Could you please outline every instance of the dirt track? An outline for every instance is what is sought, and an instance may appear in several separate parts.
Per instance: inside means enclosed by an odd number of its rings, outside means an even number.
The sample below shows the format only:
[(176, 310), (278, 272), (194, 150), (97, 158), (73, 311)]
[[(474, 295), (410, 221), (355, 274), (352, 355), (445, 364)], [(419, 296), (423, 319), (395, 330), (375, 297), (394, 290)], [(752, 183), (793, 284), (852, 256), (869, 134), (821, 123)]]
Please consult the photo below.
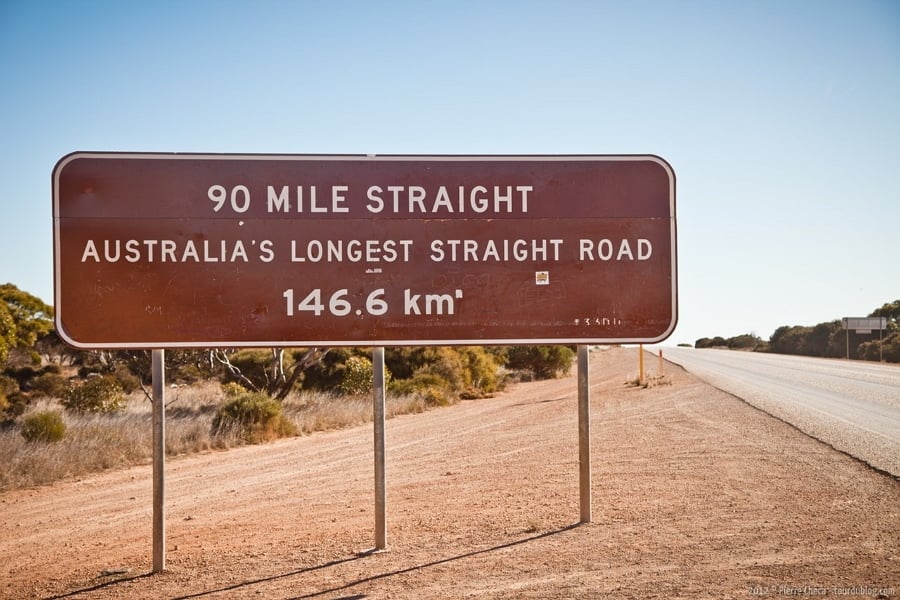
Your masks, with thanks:
[(637, 369), (636, 349), (615, 349), (591, 353), (594, 524), (579, 525), (576, 378), (517, 385), (500, 396), (387, 422), (388, 552), (365, 555), (374, 542), (371, 426), (168, 461), (167, 468), (167, 573), (151, 576), (151, 475), (149, 465), (42, 488), (0, 494), (0, 596), (90, 598), (587, 598), (750, 597), (811, 596), (900, 597), (900, 482), (880, 474), (667, 364), (671, 385), (642, 389), (622, 385)]

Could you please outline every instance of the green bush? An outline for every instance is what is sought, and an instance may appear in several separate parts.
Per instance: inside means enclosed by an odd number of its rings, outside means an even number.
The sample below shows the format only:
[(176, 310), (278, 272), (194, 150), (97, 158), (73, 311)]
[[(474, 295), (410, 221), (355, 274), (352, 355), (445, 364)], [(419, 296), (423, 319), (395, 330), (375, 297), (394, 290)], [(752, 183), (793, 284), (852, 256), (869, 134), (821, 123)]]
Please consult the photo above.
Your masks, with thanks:
[(338, 347), (331, 348), (326, 356), (318, 363), (304, 370), (302, 381), (302, 388), (306, 390), (331, 391), (340, 388), (342, 382), (344, 366), (351, 357), (358, 356), (371, 355), (371, 350), (365, 351), (360, 348)]
[(92, 376), (82, 383), (70, 385), (63, 394), (62, 403), (66, 409), (75, 412), (109, 413), (121, 410), (125, 404), (125, 397), (120, 383), (113, 376)]
[(754, 350), (761, 344), (761, 339), (753, 334), (743, 334), (726, 339), (726, 343), (729, 349), (745, 349)]
[(445, 390), (455, 393), (467, 388), (471, 381), (469, 374), (466, 369), (466, 362), (456, 347), (434, 347), (429, 348), (430, 360), (415, 371), (414, 378), (427, 374), (436, 375), (446, 382)]
[(509, 348), (507, 356), (507, 366), (514, 370), (530, 371), (538, 379), (550, 379), (566, 375), (574, 363), (575, 353), (570, 347), (558, 345), (542, 345), (538, 346), (513, 346)]
[(426, 405), (430, 407), (442, 407), (449, 406), (451, 402), (444, 390), (436, 387), (428, 387), (421, 391), (420, 393)]
[(56, 442), (62, 440), (65, 434), (66, 427), (61, 415), (56, 411), (40, 411), (32, 414), (24, 419), (21, 434), (27, 442)]
[(4, 413), (9, 408), (10, 404), (9, 397), (14, 393), (20, 391), (16, 381), (10, 377), (0, 374), (0, 414)]
[(0, 424), (9, 423), (13, 421), (25, 412), (31, 400), (30, 396), (26, 393), (20, 391), (16, 391), (4, 397), (0, 394)]
[(47, 371), (32, 380), (29, 385), (30, 390), (37, 396), (41, 396), (53, 398), (63, 398), (68, 385), (67, 379), (63, 376), (56, 372)]
[(883, 357), (885, 361), (894, 362), (900, 362), (900, 332), (894, 332), (884, 339)]
[[(468, 387), (470, 380), (463, 357), (454, 347), (427, 346), (425, 347), (399, 348), (387, 349), (385, 359), (387, 365), (395, 378), (392, 389), (399, 385), (401, 389), (409, 391), (421, 390), (432, 385), (439, 387), (450, 393), (455, 393)], [(404, 384), (399, 380), (410, 381)]]
[(713, 338), (704, 337), (697, 339), (695, 342), (694, 347), (698, 349), (709, 348), (723, 347), (727, 346), (727, 340), (721, 336), (717, 336)]
[[(241, 349), (229, 357), (229, 361), (240, 373), (244, 377), (252, 383), (251, 387), (255, 386), (258, 389), (265, 389), (269, 383), (270, 379), (270, 370), (272, 363), (272, 351), (258, 348)], [(226, 374), (229, 381), (235, 381), (235, 375), (230, 372)]]
[(865, 342), (859, 345), (857, 352), (859, 357), (865, 360), (874, 361), (878, 361), (882, 359), (887, 362), (900, 362), (900, 333), (892, 333), (881, 340), (877, 340)]
[(463, 359), (467, 373), (466, 377), (467, 387), (465, 391), (465, 397), (472, 398), (481, 397), (498, 391), (502, 385), (498, 377), (498, 364), (493, 355), (482, 347), (462, 347), (456, 349)]
[(125, 394), (128, 394), (141, 389), (141, 379), (135, 375), (125, 366), (120, 366), (115, 369), (112, 375), (119, 384)]
[(32, 365), (21, 365), (19, 366), (5, 368), (5, 375), (6, 375), (14, 379), (20, 389), (25, 389), (28, 383), (41, 373), (39, 369)]
[(342, 393), (349, 395), (359, 395), (371, 392), (374, 385), (374, 371), (372, 362), (364, 357), (358, 356), (351, 356), (345, 363), (341, 382), (339, 387)]
[(264, 393), (258, 392), (247, 392), (232, 397), (219, 407), (212, 423), (212, 435), (219, 435), (233, 433), (247, 443), (257, 443), (296, 434), (296, 427), (284, 416), (281, 404)]
[(248, 393), (247, 389), (238, 383), (231, 381), (231, 382), (223, 383), (221, 387), (224, 394), (227, 398), (232, 398)]
[[(374, 370), (372, 362), (367, 358), (360, 356), (352, 356), (347, 359), (344, 365), (340, 387), (341, 392), (348, 395), (361, 395), (371, 393), (374, 388)], [(385, 384), (387, 385), (390, 380), (390, 370), (385, 366)]]
[(391, 392), (400, 395), (411, 395), (423, 392), (430, 389), (445, 390), (449, 389), (450, 385), (447, 381), (437, 374), (424, 371), (419, 371), (411, 378), (399, 380), (392, 380), (390, 388)]
[(480, 398), (495, 392), (501, 388), (501, 381), (498, 375), (500, 361), (505, 360), (505, 349), (476, 347), (430, 347), (390, 349), (386, 352), (386, 361), (394, 375), (391, 385), (392, 391), (403, 394), (423, 393), (431, 388), (441, 391), (441, 395), (445, 397)]

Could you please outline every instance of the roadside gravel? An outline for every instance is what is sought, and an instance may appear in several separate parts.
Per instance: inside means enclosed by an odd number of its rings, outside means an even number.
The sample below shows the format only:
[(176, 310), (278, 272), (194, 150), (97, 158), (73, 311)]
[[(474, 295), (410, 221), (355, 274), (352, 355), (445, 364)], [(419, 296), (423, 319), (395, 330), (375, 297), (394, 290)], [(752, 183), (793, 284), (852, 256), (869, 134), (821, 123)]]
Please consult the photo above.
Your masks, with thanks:
[(765, 412), (789, 423), (811, 436), (896, 477), (900, 477), (900, 366), (852, 361), (707, 349), (702, 350), (677, 348), (667, 349), (665, 354), (711, 385), (735, 395)]

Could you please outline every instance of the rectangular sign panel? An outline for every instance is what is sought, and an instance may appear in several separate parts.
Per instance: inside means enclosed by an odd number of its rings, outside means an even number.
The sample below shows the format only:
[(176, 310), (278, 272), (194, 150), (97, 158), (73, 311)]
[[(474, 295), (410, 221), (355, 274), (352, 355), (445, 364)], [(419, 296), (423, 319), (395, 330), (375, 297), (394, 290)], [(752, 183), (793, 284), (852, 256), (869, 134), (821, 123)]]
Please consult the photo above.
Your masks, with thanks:
[(845, 329), (855, 330), (859, 333), (871, 333), (872, 330), (885, 330), (887, 319), (884, 317), (868, 317), (852, 318), (846, 317), (842, 319), (842, 328)]
[(657, 342), (669, 337), (677, 321), (675, 177), (670, 165), (657, 156), (351, 156), (73, 153), (60, 159), (53, 172), (56, 331), (69, 343), (84, 348), (142, 348), (246, 346), (483, 344)]

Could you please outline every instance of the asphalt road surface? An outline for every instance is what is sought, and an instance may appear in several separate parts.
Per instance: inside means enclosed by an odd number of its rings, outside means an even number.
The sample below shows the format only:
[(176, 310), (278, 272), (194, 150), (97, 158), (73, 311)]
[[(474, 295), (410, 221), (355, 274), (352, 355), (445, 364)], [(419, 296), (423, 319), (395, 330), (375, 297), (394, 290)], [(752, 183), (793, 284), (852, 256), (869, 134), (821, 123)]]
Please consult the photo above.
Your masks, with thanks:
[(667, 348), (662, 351), (666, 358), (718, 388), (741, 398), (750, 404), (793, 425), (808, 434), (879, 469), (900, 477), (900, 365), (708, 349)]

